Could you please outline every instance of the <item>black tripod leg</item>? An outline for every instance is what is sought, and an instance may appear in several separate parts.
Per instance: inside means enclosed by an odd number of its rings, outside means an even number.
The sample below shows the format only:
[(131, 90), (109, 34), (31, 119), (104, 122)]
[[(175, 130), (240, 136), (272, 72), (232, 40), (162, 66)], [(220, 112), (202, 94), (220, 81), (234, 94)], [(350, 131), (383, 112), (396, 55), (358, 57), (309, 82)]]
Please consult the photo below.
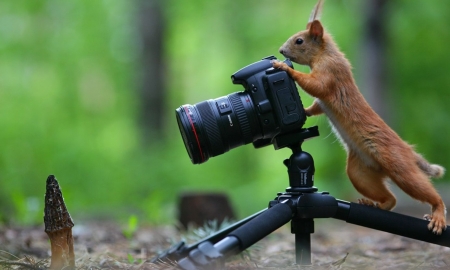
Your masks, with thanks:
[(267, 208), (251, 215), (246, 218), (239, 221), (219, 231), (210, 236), (199, 241), (193, 244), (188, 247), (189, 251), (195, 248), (199, 245), (204, 242), (208, 242), (215, 243), (221, 240), (222, 239), (231, 232), (247, 223), (248, 222), (258, 216), (267, 211)]
[(425, 220), (408, 216), (393, 212), (383, 210), (376, 208), (358, 204), (338, 200), (338, 210), (334, 218), (343, 220), (349, 223), (366, 227), (406, 237), (431, 243), (443, 246), (450, 247), (450, 230), (448, 225), (447, 228), (441, 235), (434, 235), (427, 227), (429, 222)]
[(155, 263), (167, 261), (176, 261), (189, 255), (189, 252), (197, 248), (201, 243), (208, 242), (214, 244), (222, 239), (232, 231), (238, 228), (261, 214), (268, 209), (264, 209), (260, 211), (227, 227), (193, 244), (186, 246), (184, 240), (174, 245), (157, 256), (151, 259), (150, 262)]
[(203, 242), (195, 249), (190, 251), (189, 256), (178, 261), (178, 266), (182, 269), (200, 269), (209, 268), (215, 264), (218, 259), (226, 258), (226, 256), (232, 255), (240, 252), (246, 249), (272, 232), (286, 223), (291, 220), (294, 210), (287, 204), (283, 203), (279, 203), (264, 212), (230, 233), (223, 239), (215, 244), (214, 245), (208, 242)]

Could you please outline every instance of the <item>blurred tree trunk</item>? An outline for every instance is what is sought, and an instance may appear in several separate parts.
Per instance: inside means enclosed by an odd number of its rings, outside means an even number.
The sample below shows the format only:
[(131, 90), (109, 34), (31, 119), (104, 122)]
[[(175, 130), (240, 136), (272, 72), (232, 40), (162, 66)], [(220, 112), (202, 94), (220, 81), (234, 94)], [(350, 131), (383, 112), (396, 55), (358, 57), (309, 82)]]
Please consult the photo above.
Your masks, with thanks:
[(141, 69), (140, 100), (140, 121), (143, 139), (143, 143), (149, 143), (153, 136), (161, 136), (164, 124), (165, 101), (166, 97), (165, 80), (165, 72), (163, 56), (164, 54), (163, 42), (165, 26), (162, 9), (162, 1), (158, 0), (141, 0), (138, 5), (138, 24), (142, 48), (141, 61)]
[(386, 49), (387, 43), (386, 12), (387, 0), (365, 0), (363, 6), (363, 17), (365, 20), (363, 28), (362, 55), (362, 67), (364, 67), (362, 71), (362, 84), (364, 93), (368, 101), (376, 112), (387, 122), (390, 120), (388, 91), (387, 74), (387, 61)]

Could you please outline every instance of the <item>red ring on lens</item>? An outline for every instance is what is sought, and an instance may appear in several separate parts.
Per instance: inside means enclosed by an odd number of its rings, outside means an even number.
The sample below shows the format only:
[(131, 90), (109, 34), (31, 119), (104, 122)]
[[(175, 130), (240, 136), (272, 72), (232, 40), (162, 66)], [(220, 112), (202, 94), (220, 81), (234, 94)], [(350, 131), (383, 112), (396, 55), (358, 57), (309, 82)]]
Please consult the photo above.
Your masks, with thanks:
[(195, 127), (194, 122), (191, 117), (189, 111), (185, 105), (183, 108), (184, 109), (191, 126), (193, 132), (199, 149), (201, 158), (202, 159), (201, 162), (204, 162), (205, 160), (201, 146), (200, 141), (197, 134)]

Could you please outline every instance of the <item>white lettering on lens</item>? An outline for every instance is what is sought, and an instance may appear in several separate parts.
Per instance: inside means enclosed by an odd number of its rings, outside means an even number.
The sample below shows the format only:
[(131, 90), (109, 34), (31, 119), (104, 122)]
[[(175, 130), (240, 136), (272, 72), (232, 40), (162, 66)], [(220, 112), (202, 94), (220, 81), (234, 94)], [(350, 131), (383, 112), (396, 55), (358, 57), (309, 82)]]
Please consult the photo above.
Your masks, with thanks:
[(228, 119), (231, 127), (232, 125), (233, 127), (233, 123), (231, 119), (230, 115), (228, 115)]

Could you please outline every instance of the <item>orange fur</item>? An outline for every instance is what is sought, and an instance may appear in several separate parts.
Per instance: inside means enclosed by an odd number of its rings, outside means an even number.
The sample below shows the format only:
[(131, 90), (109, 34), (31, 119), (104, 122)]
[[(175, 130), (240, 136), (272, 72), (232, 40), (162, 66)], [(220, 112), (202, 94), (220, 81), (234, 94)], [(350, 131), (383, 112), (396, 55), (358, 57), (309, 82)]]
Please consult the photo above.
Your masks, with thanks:
[(430, 181), (428, 177), (441, 177), (444, 173), (444, 168), (438, 165), (430, 164), (409, 145), (400, 138), (375, 112), (366, 101), (360, 92), (354, 81), (350, 64), (331, 37), (323, 28), (317, 17), (323, 2), (319, 0), (307, 25), (307, 29), (292, 36), (280, 47), (280, 52), (286, 57), (299, 64), (308, 65), (311, 69), (311, 73), (302, 73), (291, 68), (282, 62), (274, 61), (274, 67), (285, 70), (298, 84), (306, 92), (316, 98), (312, 105), (305, 109), (308, 116), (318, 115), (323, 113), (327, 115), (335, 133), (340, 139), (348, 154), (347, 163), (347, 174), (357, 191), (367, 198), (358, 201), (363, 204), (375, 206), (390, 211), (396, 204), (395, 197), (386, 185), (385, 180), (389, 178), (394, 182), (405, 192), (413, 198), (431, 204), (432, 212), (428, 228), (436, 234), (441, 234), (446, 227), (446, 211), (444, 203)]

